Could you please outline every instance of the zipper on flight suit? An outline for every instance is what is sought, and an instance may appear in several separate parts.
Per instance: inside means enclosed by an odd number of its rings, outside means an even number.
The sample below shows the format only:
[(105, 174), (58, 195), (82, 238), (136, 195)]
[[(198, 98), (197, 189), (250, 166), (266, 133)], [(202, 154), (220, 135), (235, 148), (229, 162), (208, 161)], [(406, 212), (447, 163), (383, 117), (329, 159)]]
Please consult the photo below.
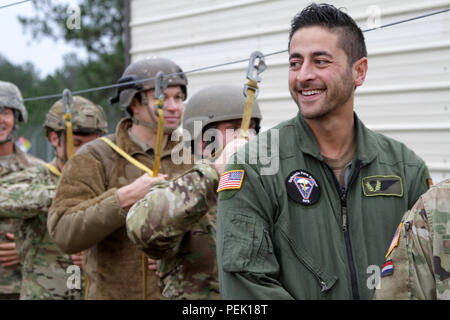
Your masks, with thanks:
[(349, 231), (348, 220), (347, 194), (349, 188), (352, 184), (358, 175), (361, 167), (361, 161), (356, 159), (355, 169), (346, 187), (341, 187), (333, 171), (326, 162), (325, 164), (329, 169), (331, 173), (339, 196), (341, 204), (341, 211), (342, 223), (341, 228), (344, 234), (345, 243), (347, 256), (350, 272), (350, 276), (352, 287), (352, 295), (354, 300), (360, 300), (359, 293), (356, 272), (352, 251)]

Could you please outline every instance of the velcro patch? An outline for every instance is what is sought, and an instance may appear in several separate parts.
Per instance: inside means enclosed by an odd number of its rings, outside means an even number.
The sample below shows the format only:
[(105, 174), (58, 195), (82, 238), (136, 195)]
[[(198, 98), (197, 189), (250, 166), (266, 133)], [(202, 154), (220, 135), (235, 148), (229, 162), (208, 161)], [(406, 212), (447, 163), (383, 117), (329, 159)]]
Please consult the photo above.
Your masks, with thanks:
[(364, 195), (368, 197), (373, 196), (394, 196), (403, 197), (403, 185), (401, 177), (397, 176), (373, 176), (369, 177), (362, 178), (362, 187)]
[(381, 270), (381, 277), (388, 276), (393, 274), (394, 266), (392, 262), (392, 260), (388, 259), (382, 267)]
[(289, 196), (292, 200), (302, 205), (307, 206), (311, 206), (315, 204), (319, 201), (321, 192), (320, 187), (315, 178), (309, 173), (304, 170), (299, 169), (292, 172), (289, 175), (286, 179), (286, 189)]
[(385, 258), (388, 258), (392, 251), (398, 244), (400, 236), (403, 223), (400, 223), (397, 229), (391, 242), (390, 246), (386, 255)]
[(220, 192), (224, 190), (239, 189), (241, 188), (245, 172), (244, 170), (231, 170), (222, 174), (219, 182), (217, 192)]

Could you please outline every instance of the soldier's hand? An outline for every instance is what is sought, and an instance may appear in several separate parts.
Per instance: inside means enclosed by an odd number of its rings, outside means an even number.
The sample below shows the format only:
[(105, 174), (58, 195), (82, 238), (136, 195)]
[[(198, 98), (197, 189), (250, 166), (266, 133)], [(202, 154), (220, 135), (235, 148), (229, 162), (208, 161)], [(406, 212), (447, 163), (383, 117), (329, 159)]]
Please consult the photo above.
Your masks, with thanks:
[(236, 139), (234, 139), (227, 143), (227, 144), (218, 157), (212, 162), (212, 166), (216, 169), (219, 174), (219, 175), (223, 173), (228, 162), (230, 157), (245, 144), (247, 143), (247, 140), (240, 138), (236, 137)]
[(71, 256), (72, 260), (73, 263), (79, 267), (82, 268), (82, 252), (76, 254), (74, 254)]
[(156, 177), (152, 177), (147, 174), (144, 174), (133, 182), (117, 190), (117, 197), (122, 208), (127, 210), (136, 202), (144, 197), (147, 193), (152, 185), (158, 182), (162, 181), (167, 180), (168, 176), (164, 174), (160, 174)]
[(159, 277), (163, 276), (156, 270), (158, 270), (158, 266), (159, 264), (158, 260), (153, 260), (155, 259), (148, 258), (148, 270), (151, 271), (155, 272), (155, 274)]
[(3, 267), (7, 267), (16, 265), (20, 263), (20, 262), (18, 254), (14, 240), (14, 235), (11, 233), (6, 233), (6, 238), (14, 242), (6, 242), (0, 243), (0, 265)]

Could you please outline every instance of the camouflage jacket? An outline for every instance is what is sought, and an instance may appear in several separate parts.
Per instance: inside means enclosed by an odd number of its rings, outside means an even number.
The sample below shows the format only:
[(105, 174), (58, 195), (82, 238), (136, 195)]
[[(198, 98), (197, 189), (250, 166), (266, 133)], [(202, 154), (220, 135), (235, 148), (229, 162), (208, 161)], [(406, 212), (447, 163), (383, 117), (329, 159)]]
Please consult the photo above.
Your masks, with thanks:
[(129, 238), (141, 248), (146, 254), (155, 259), (161, 259), (158, 270), (161, 274), (162, 295), (169, 299), (220, 299), (216, 255), (216, 231), (217, 193), (218, 176), (216, 170), (205, 164), (198, 164), (181, 176), (167, 182), (152, 187), (145, 197), (134, 205), (129, 211), (126, 224)]
[[(0, 163), (0, 178), (14, 172), (19, 171), (32, 166), (43, 164), (43, 161), (29, 154), (24, 153), (14, 145), (14, 153), (10, 160), (7, 162)], [(20, 284), (21, 274), (21, 266), (19, 265), (4, 268), (0, 266), (0, 294), (16, 294), (20, 293), (21, 283)], [(11, 242), (5, 236), (5, 232), (16, 232), (20, 226), (20, 221), (13, 219), (0, 218), (0, 242)]]
[(450, 299), (450, 178), (433, 187), (423, 195), (419, 199), (411, 210), (406, 212), (392, 242), (387, 255), (387, 261), (382, 267), (380, 284), (375, 293), (375, 299)]
[[(66, 285), (69, 275), (65, 272), (69, 266), (73, 264), (70, 255), (65, 255), (59, 250), (51, 239), (47, 230), (47, 213), (54, 196), (59, 178), (42, 165), (13, 173), (0, 179), (0, 217), (16, 219), (22, 221), (20, 228), (15, 234), (15, 239), (18, 249), (22, 265), (22, 285), (20, 299), (81, 299), (81, 288), (69, 290)], [(80, 286), (83, 281), (80, 277)]]
[[(51, 237), (62, 251), (68, 253), (75, 253), (86, 250), (83, 267), (89, 283), (87, 295), (87, 299), (141, 299), (143, 290), (142, 253), (128, 238), (125, 226), (126, 211), (120, 206), (116, 193), (119, 188), (129, 184), (145, 173), (121, 156), (103, 141), (98, 139), (82, 146), (77, 152), (65, 165), (48, 217), (48, 227)], [(127, 131), (132, 125), (131, 119), (125, 118), (117, 125), (116, 134), (108, 136), (115, 144), (131, 156), (149, 168), (153, 168), (154, 157), (146, 152), (131, 139)], [(192, 165), (176, 164), (171, 161), (171, 150), (180, 143), (176, 141), (169, 141), (161, 153), (160, 173), (168, 174), (169, 178), (190, 169)], [(157, 277), (150, 271), (147, 275), (147, 294), (150, 299), (160, 299)]]

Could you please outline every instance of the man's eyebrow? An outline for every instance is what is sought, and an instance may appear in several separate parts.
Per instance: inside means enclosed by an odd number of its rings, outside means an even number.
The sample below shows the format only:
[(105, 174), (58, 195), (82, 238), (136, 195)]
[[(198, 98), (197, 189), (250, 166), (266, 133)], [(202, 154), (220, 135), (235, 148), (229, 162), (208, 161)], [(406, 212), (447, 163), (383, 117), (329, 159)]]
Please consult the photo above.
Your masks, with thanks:
[[(330, 58), (334, 58), (332, 54), (326, 51), (314, 51), (311, 55), (314, 57), (321, 56), (325, 56)], [(297, 58), (303, 58), (303, 56), (299, 53), (293, 53), (289, 56), (289, 60)]]
[(333, 58), (333, 55), (326, 51), (316, 51), (312, 53), (312, 56), (316, 57), (319, 56), (326, 56), (330, 58)]
[(297, 53), (293, 53), (289, 56), (289, 60), (296, 58), (302, 58), (303, 56), (301, 54)]

